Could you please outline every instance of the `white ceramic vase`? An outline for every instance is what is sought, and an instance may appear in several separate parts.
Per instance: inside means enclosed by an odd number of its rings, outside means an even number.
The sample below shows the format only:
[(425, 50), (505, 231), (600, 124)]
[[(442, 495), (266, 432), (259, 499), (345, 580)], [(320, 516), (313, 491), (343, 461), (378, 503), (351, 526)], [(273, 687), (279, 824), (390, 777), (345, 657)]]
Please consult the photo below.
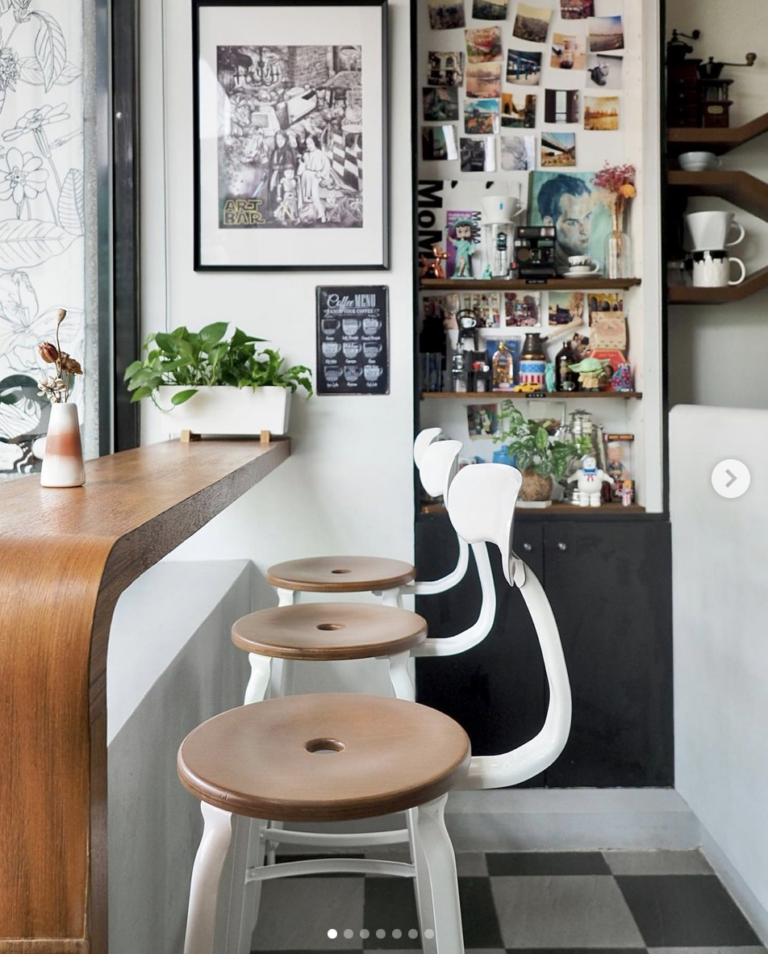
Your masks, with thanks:
[(85, 475), (77, 405), (69, 403), (54, 403), (51, 407), (51, 411), (40, 478), (41, 486), (53, 488), (79, 487), (85, 484)]

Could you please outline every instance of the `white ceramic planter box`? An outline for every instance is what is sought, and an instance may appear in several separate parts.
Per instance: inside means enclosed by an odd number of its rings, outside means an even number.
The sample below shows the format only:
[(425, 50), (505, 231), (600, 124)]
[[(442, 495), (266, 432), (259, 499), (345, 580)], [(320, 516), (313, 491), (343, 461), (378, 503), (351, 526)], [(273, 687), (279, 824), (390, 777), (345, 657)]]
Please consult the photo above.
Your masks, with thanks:
[[(240, 435), (258, 435), (263, 430), (268, 430), (274, 435), (281, 436), (287, 434), (289, 422), (291, 390), (280, 387), (238, 388), (223, 386), (198, 388), (198, 393), (184, 403), (163, 415), (164, 421), (170, 433), (178, 433), (186, 429), (196, 434), (229, 436)], [(161, 386), (158, 391), (158, 402), (162, 408), (172, 407), (171, 402), (173, 395), (189, 388), (185, 386)]]

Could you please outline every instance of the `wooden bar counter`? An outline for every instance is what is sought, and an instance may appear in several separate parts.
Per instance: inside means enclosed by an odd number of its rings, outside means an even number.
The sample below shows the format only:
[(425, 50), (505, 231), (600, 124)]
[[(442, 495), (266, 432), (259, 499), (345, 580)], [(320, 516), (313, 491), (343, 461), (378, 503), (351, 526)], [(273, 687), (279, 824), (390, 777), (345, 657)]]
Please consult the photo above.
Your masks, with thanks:
[(265, 444), (249, 441), (165, 442), (88, 462), (86, 487), (74, 489), (43, 489), (36, 474), (0, 486), (0, 806), (0, 954), (107, 954), (107, 819), (106, 666), (109, 631), (117, 598), (133, 581), (266, 476), (290, 455), (289, 440)]

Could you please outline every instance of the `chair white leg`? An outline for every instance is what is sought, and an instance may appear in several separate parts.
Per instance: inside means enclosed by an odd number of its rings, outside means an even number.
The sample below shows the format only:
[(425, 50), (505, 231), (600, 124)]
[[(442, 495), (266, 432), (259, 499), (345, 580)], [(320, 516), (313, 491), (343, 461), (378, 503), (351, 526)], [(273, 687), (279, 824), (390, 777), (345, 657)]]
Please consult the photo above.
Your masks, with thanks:
[(265, 698), (270, 684), (272, 658), (253, 653), (249, 653), (249, 659), (251, 670), (251, 675), (245, 692), (244, 703), (246, 705), (261, 701)]
[(402, 599), (399, 588), (392, 589), (386, 590), (380, 592), (381, 601), (383, 605), (402, 608)]
[(410, 658), (410, 652), (405, 652), (388, 656), (390, 681), (396, 698), (412, 702), (415, 701), (415, 691), (413, 683), (408, 670), (408, 665)]
[(423, 872), (418, 870), (422, 862), (426, 867), (431, 895), (436, 951), (440, 954), (464, 954), (464, 948), (455, 854), (444, 821), (444, 811), (447, 795), (416, 809), (415, 839), (416, 843), (415, 859), (417, 866), (417, 879), (423, 878)]
[(277, 593), (280, 607), (293, 605), (297, 599), (297, 592), (289, 589), (277, 588)]
[(204, 823), (203, 835), (193, 866), (184, 950), (184, 954), (216, 954), (213, 950), (219, 882), (232, 835), (232, 817), (230, 813), (202, 802), (201, 807)]
[[(257, 880), (246, 880), (244, 887), (237, 950), (237, 954), (250, 954), (252, 937), (256, 925), (261, 897), (262, 882)], [(249, 823), (248, 843), (246, 855), (246, 869), (258, 868), (264, 865), (265, 855), (265, 841), (263, 835), (268, 823), (265, 821), (240, 818), (239, 821)], [(245, 872), (240, 868), (240, 876), (245, 877)]]
[(437, 954), (435, 935), (434, 914), (432, 903), (432, 892), (429, 879), (429, 870), (419, 841), (416, 834), (417, 810), (411, 809), (406, 813), (410, 847), (411, 861), (415, 868), (416, 874), (414, 881), (414, 887), (423, 954)]

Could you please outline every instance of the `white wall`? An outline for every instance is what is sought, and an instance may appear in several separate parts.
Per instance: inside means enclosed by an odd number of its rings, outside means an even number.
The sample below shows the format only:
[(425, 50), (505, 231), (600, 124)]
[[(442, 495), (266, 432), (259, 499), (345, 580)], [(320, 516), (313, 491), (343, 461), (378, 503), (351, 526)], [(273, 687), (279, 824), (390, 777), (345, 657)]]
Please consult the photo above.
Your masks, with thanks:
[[(369, 553), (412, 559), (413, 517), (411, 448), (413, 428), (412, 371), (412, 288), (409, 12), (407, 0), (390, 0), (391, 117), (390, 123), (392, 266), (388, 272), (198, 273), (193, 272), (193, 142), (191, 20), (189, 0), (165, 0), (167, 35), (166, 48), (170, 323), (198, 328), (213, 320), (228, 319), (252, 334), (270, 338), (292, 362), (315, 366), (315, 287), (319, 284), (386, 284), (390, 287), (391, 395), (382, 397), (322, 397), (295, 401), (292, 413), (293, 456), (287, 463), (178, 551), (173, 558), (250, 558), (262, 569), (279, 560), (328, 553)], [(165, 287), (163, 205), (163, 146), (161, 3), (145, 0), (141, 9), (142, 121), (143, 306), (146, 332), (163, 328)], [(165, 438), (161, 417), (149, 405), (143, 416), (143, 439), (150, 442)]]
[[(768, 380), (763, 370), (763, 357), (768, 349), (768, 324), (764, 319), (768, 303), (768, 290), (740, 302), (715, 306), (678, 306), (669, 310), (670, 398), (672, 404), (684, 403), (739, 407), (768, 408)], [(742, 63), (746, 52), (753, 51), (759, 55), (753, 68), (726, 70), (725, 75), (735, 80), (732, 90), (731, 126), (738, 126), (768, 111), (768, 56), (761, 41), (768, 35), (768, 6), (761, 0), (739, 0), (733, 5), (717, 0), (667, 0), (667, 32), (674, 28), (690, 34), (695, 27), (702, 31), (702, 38), (695, 43), (695, 56)], [(750, 272), (768, 264), (768, 224), (740, 210), (735, 212), (748, 231), (748, 238), (732, 252), (743, 260)], [(724, 156), (724, 169), (741, 169), (768, 181), (768, 139), (763, 137)], [(732, 208), (718, 199), (699, 198), (692, 201), (691, 210)]]
[[(764, 569), (768, 563), (768, 519), (763, 484), (768, 467), (768, 411), (679, 406), (672, 411), (670, 422), (671, 503), (673, 547), (676, 786), (703, 826), (703, 849), (715, 851), (712, 859), (721, 874), (731, 875), (729, 886), (764, 937), (768, 937), (768, 651), (765, 620), (768, 603)], [(721, 459), (740, 458), (751, 471), (752, 485), (743, 497), (730, 501), (717, 496), (709, 481), (712, 469)]]

